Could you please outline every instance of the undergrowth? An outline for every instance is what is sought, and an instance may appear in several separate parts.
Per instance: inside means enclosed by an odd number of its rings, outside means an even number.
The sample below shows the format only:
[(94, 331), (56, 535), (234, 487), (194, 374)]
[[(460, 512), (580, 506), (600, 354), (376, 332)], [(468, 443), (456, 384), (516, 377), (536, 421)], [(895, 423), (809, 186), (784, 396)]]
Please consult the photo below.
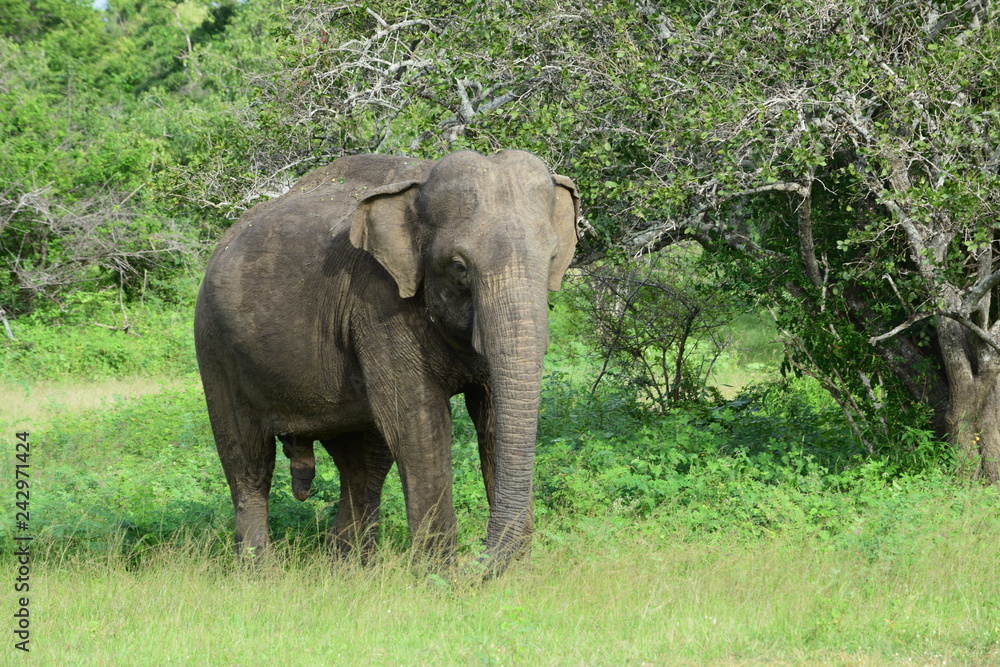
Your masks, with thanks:
[[(541, 536), (570, 532), (595, 520), (624, 524), (640, 521), (692, 536), (723, 532), (749, 540), (797, 532), (835, 541), (853, 540), (882, 521), (906, 521), (911, 507), (959, 498), (967, 491), (938, 466), (903, 469), (889, 458), (862, 457), (862, 451), (845, 446), (852, 436), (833, 407), (810, 399), (807, 391), (781, 386), (752, 391), (736, 401), (715, 407), (691, 406), (652, 415), (621, 391), (582, 392), (557, 371), (547, 377), (542, 403), (536, 461), (535, 509)], [(45, 538), (89, 552), (117, 548), (140, 553), (142, 548), (170, 541), (178, 530), (214, 535), (220, 549), (226, 549), (233, 519), (229, 493), (215, 451), (197, 375), (190, 375), (182, 388), (142, 397), (115, 401), (98, 410), (59, 413), (33, 431), (35, 473), (32, 515)], [(271, 502), (271, 530), (277, 540), (319, 544), (340, 495), (333, 461), (319, 448), (317, 475), (310, 498), (304, 504), (293, 499), (286, 459), (278, 452)], [(457, 399), (454, 405), (454, 499), (464, 551), (476, 548), (488, 515), (473, 427)], [(382, 541), (402, 549), (408, 542), (404, 503), (396, 472), (392, 472), (383, 497)], [(975, 489), (994, 502), (991, 490)], [(2, 531), (12, 530), (8, 515)]]
[(11, 324), (14, 340), (4, 337), (0, 345), (0, 374), (6, 383), (27, 385), (41, 380), (89, 380), (124, 376), (177, 377), (196, 370), (192, 328), (193, 300), (196, 288), (193, 284), (186, 286), (177, 303), (168, 303), (155, 299), (126, 306), (116, 302), (116, 292), (79, 292), (70, 296), (62, 306), (36, 310), (32, 315), (19, 318)]
[[(980, 494), (984, 502), (996, 502), (995, 490), (964, 486), (951, 477), (948, 447), (919, 431), (900, 449), (904, 456), (872, 456), (859, 445), (835, 403), (809, 379), (782, 379), (775, 374), (745, 388), (732, 400), (718, 404), (680, 403), (667, 410), (652, 410), (622, 383), (607, 382), (590, 391), (596, 358), (581, 340), (581, 316), (558, 301), (552, 311), (553, 346), (547, 358), (536, 452), (535, 504), (540, 540), (567, 534), (596, 522), (639, 523), (672, 533), (707, 537), (722, 533), (748, 540), (798, 533), (837, 543), (860, 540), (876, 545), (883, 523), (918, 521), (921, 504), (957, 502), (967, 494)], [(231, 538), (232, 506), (214, 445), (193, 357), (190, 329), (193, 289), (173, 308), (157, 302), (121, 313), (143, 333), (141, 337), (90, 325), (109, 304), (79, 304), (73, 317), (53, 313), (17, 321), (18, 341), (0, 346), (0, 365), (6, 378), (25, 378), (33, 368), (44, 378), (167, 370), (183, 384), (151, 395), (109, 401), (98, 410), (57, 410), (31, 428), (34, 453), (32, 516), (40, 537), (81, 553), (120, 550), (140, 559), (144, 549), (170, 542), (179, 532), (201, 535), (226, 552)], [(270, 504), (272, 536), (289, 544), (320, 545), (339, 498), (337, 470), (321, 447), (311, 498), (301, 503), (292, 498), (287, 462), (279, 448)], [(475, 431), (459, 399), (453, 400), (453, 493), (463, 552), (477, 549), (489, 513), (479, 466)], [(396, 471), (391, 473), (383, 495), (382, 542), (401, 550), (409, 543), (403, 496)], [(770, 354), (761, 335), (747, 343), (761, 355)], [(0, 516), (0, 532), (12, 532), (12, 516)], [(13, 456), (4, 456), (2, 474), (9, 475)], [(13, 450), (13, 433), (6, 432), (8, 447)]]

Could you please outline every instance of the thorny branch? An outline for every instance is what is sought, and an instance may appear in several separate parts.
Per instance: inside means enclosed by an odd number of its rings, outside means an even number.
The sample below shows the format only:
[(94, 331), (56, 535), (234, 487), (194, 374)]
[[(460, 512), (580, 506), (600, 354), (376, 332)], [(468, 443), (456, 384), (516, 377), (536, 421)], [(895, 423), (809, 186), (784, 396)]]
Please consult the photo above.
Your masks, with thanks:
[[(97, 266), (122, 276), (137, 273), (137, 265), (159, 262), (169, 256), (180, 257), (186, 261), (193, 261), (199, 250), (195, 242), (186, 239), (181, 230), (168, 223), (167, 231), (148, 236), (135, 223), (135, 212), (127, 204), (136, 191), (127, 194), (110, 192), (101, 197), (69, 203), (59, 201), (52, 196), (50, 185), (36, 189), (26, 189), (0, 194), (0, 231), (6, 228), (25, 229), (24, 233), (42, 237), (36, 245), (42, 249), (38, 255), (24, 256), (24, 245), (7, 244), (0, 246), (0, 251), (7, 255), (9, 270), (15, 275), (20, 289), (33, 294), (49, 294), (60, 288), (93, 279), (91, 268)], [(53, 243), (59, 246), (58, 252), (48, 250)]]

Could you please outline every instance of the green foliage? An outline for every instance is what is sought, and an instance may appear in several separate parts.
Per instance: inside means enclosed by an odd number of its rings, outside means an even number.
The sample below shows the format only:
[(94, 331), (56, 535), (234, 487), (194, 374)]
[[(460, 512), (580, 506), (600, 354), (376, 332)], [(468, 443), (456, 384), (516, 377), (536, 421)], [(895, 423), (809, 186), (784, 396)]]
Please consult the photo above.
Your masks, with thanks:
[[(148, 304), (125, 308), (117, 303), (121, 295), (107, 292), (76, 292), (67, 298), (64, 312), (58, 309), (40, 310), (33, 315), (20, 318), (11, 325), (16, 340), (0, 338), (0, 373), (7, 382), (33, 382), (63, 378), (95, 378), (133, 376), (179, 376), (196, 371), (191, 323), (194, 305), (189, 301), (181, 308), (155, 300)], [(184, 291), (190, 293), (191, 285), (185, 285)]]
[(48, 429), (36, 432), (35, 460), (46, 459), (45, 465), (38, 467), (35, 486), (46, 491), (32, 494), (32, 515), (57, 543), (92, 550), (106, 549), (117, 543), (115, 536), (124, 532), (127, 545), (137, 541), (157, 541), (181, 528), (194, 529), (204, 525), (225, 501), (225, 479), (204, 473), (208, 470), (218, 470), (198, 392), (192, 387), (180, 392), (170, 392), (122, 403), (110, 403), (104, 409), (75, 414), (57, 415)]
[[(850, 532), (902, 484), (946, 486), (942, 460), (925, 447), (923, 460), (862, 459), (841, 412), (823, 395), (799, 386), (776, 385), (715, 408), (690, 406), (652, 415), (631, 394), (609, 385), (594, 394), (579, 391), (571, 377), (558, 371), (550, 374), (543, 397), (536, 468), (536, 514), (546, 531), (562, 531), (603, 516), (622, 523), (648, 519), (672, 530), (707, 535), (720, 531), (750, 539), (779, 534), (804, 534), (850, 540)], [(225, 479), (218, 464), (197, 377), (192, 374), (183, 389), (106, 404), (105, 408), (79, 413), (58, 413), (34, 435), (46, 464), (37, 473), (42, 489), (34, 512), (49, 539), (86, 549), (159, 543), (178, 530), (207, 532), (221, 549), (229, 538), (232, 511)], [(322, 537), (339, 494), (336, 470), (328, 456), (320, 454), (312, 495), (304, 504), (293, 499), (287, 466), (279, 448), (271, 506), (272, 532), (276, 537), (313, 544)], [(465, 548), (475, 549), (488, 513), (480, 471), (474, 427), (456, 400), (453, 455), (454, 500)], [(397, 476), (392, 473), (384, 495), (382, 531), (385, 543), (399, 548), (409, 543), (404, 504)], [(121, 533), (124, 542), (110, 540)]]
[(139, 296), (141, 286), (168, 280), (199, 262), (201, 228), (186, 200), (166, 201), (176, 167), (205, 160), (205, 153), (227, 147), (222, 130), (229, 123), (238, 66), (267, 43), (236, 41), (256, 24), (258, 12), (268, 12), (266, 3), (253, 3), (253, 9), (234, 3), (119, 0), (102, 12), (76, 0), (41, 0), (17, 5), (0, 23), (0, 167), (0, 186), (0, 250), (10, 259), (0, 277), (0, 305), (11, 316), (62, 303), (72, 292), (124, 287), (129, 297)]
[[(564, 401), (574, 403), (568, 415), (576, 426), (573, 436), (567, 436), (563, 421), (555, 428), (560, 434), (539, 447), (539, 494), (547, 500), (541, 507), (573, 522), (582, 516), (616, 513), (626, 517), (652, 515), (688, 531), (739, 530), (750, 536), (786, 530), (825, 529), (829, 520), (849, 523), (853, 499), (840, 488), (841, 474), (857, 462), (844, 447), (851, 437), (832, 405), (810, 406), (800, 392), (788, 393), (776, 389), (739, 399), (718, 408), (682, 408), (653, 417), (624, 394), (599, 393), (581, 400), (568, 394), (547, 394), (543, 415), (549, 415), (550, 406)], [(543, 434), (555, 425), (543, 419)]]

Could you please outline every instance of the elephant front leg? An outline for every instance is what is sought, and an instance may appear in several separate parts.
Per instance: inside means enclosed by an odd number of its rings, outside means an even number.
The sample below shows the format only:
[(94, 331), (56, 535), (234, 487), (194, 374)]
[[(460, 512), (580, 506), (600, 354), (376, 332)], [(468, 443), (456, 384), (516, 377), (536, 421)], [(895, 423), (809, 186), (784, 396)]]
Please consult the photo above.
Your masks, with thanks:
[[(486, 387), (475, 386), (465, 390), (466, 407), (476, 429), (481, 469), (488, 502), (492, 513), (495, 503), (496, 455), (495, 416), (492, 392)], [(523, 544), (530, 545), (533, 531), (533, 498), (530, 498), (523, 534)], [(522, 556), (528, 553), (527, 549), (522, 549), (518, 554)]]
[(492, 397), (486, 388), (474, 387), (465, 390), (465, 401), (468, 412), (476, 429), (481, 469), (488, 502), (492, 511), (494, 505), (495, 469), (495, 426), (494, 413), (492, 407)]
[(452, 499), (451, 426), (450, 404), (447, 398), (427, 390), (428, 397), (418, 388), (407, 396), (407, 401), (398, 403), (399, 410), (376, 411), (379, 424), (399, 469), (406, 505), (408, 523), (414, 548), (432, 558), (452, 561), (456, 548), (456, 521)]
[(315, 475), (315, 467), (316, 463), (313, 448), (313, 440), (289, 435), (278, 436), (282, 443), (284, 455), (290, 459), (290, 470), (292, 481), (292, 489), (294, 497), (302, 502), (308, 498)]
[(340, 475), (340, 497), (335, 521), (331, 530), (329, 544), (339, 554), (346, 555), (355, 550), (359, 551), (363, 563), (367, 563), (373, 555), (377, 541), (382, 487), (393, 461), (386, 443), (377, 432), (345, 434), (334, 439), (321, 441), (324, 447), (334, 460)]

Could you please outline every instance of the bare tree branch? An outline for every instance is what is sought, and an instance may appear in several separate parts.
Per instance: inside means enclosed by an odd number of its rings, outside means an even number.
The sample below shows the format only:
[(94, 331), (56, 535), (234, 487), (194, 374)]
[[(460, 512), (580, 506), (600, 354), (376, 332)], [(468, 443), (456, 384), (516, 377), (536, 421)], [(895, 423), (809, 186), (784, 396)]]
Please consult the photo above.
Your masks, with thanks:
[(16, 340), (11, 329), (10, 325), (6, 316), (6, 312), (2, 306), (0, 306), (0, 321), (2, 321), (7, 335), (11, 340)]
[(991, 291), (995, 287), (1000, 284), (1000, 271), (997, 271), (980, 280), (968, 290), (962, 302), (959, 312), (964, 314), (967, 317), (979, 307), (980, 303)]
[(930, 313), (911, 314), (904, 322), (887, 332), (880, 335), (870, 337), (868, 341), (873, 344), (894, 337), (917, 322), (936, 316), (938, 312), (928, 312)]

